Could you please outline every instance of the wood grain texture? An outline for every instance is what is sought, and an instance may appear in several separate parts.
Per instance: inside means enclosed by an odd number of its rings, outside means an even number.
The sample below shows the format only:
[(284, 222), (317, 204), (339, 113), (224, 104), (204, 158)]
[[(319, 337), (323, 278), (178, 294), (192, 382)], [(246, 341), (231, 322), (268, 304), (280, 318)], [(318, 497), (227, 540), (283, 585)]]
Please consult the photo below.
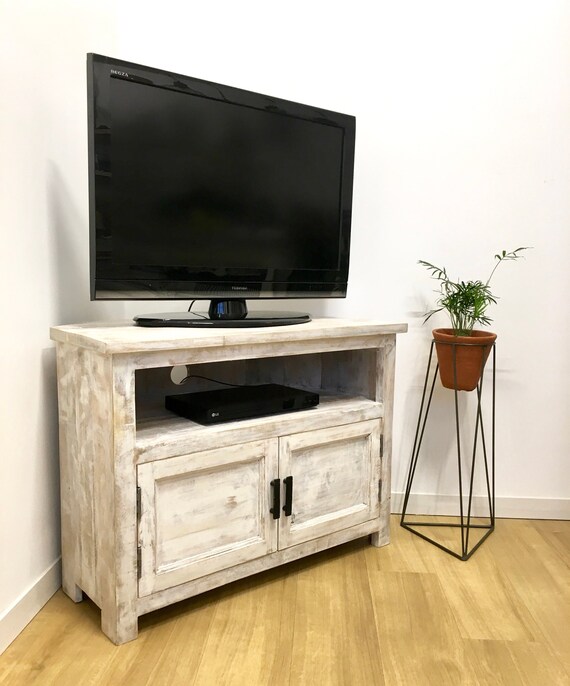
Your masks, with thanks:
[(139, 599), (137, 612), (141, 615), (166, 606), (195, 596), (251, 575), (260, 573), (322, 551), (362, 537), (372, 533), (377, 526), (376, 520), (372, 520), (325, 536), (292, 546), (283, 549), (235, 566), (213, 573), (190, 582), (181, 584)]
[(78, 483), (78, 467), (76, 463), (80, 458), (76, 431), (72, 429), (76, 425), (74, 397), (77, 392), (76, 379), (72, 371), (79, 362), (76, 350), (62, 343), (57, 349), (59, 434), (61, 526), (61, 539), (65, 560), (62, 565), (62, 585), (65, 593), (76, 602), (82, 600), (83, 592), (77, 584), (80, 580), (82, 536), (78, 527), (74, 523), (79, 511), (81, 494), (84, 489), (90, 489), (87, 484), (82, 485)]
[[(99, 611), (89, 600), (76, 606), (59, 591), (0, 658), (0, 685), (5, 686), (114, 686), (125, 683), (140, 686), (253, 686), (271, 684), (278, 686), (378, 685), (391, 686), (566, 686), (570, 681), (570, 665), (566, 661), (569, 641), (570, 599), (568, 559), (570, 552), (570, 522), (497, 520), (497, 529), (468, 562), (458, 561), (399, 527), (394, 516), (391, 544), (377, 550), (362, 539), (232, 584), (140, 618), (140, 639), (116, 648), (98, 631)], [(491, 589), (495, 606), (478, 602), (486, 588)], [(456, 590), (469, 587), (477, 598)], [(479, 638), (471, 637), (476, 626)]]
[(275, 438), (285, 434), (330, 428), (378, 418), (383, 416), (383, 404), (356, 397), (323, 396), (318, 407), (302, 412), (294, 412), (206, 426), (198, 424), (187, 419), (171, 415), (167, 418), (145, 422), (139, 426), (136, 436), (136, 463), (141, 464), (170, 456), (237, 444), (254, 440)]
[(139, 581), (139, 595), (144, 596), (274, 552), (277, 548), (277, 530), (269, 512), (270, 481), (278, 476), (278, 446), (276, 440), (249, 443), (157, 461), (139, 467), (138, 482), (142, 490), (142, 513), (140, 525), (140, 542), (142, 553), (142, 575)]
[(218, 363), (224, 363), (233, 360), (244, 360), (270, 358), (278, 358), (285, 355), (308, 355), (319, 353), (365, 349), (377, 349), (382, 343), (383, 336), (362, 335), (345, 337), (339, 335), (329, 338), (324, 331), (321, 337), (311, 337), (306, 340), (295, 338), (290, 341), (283, 341), (278, 339), (253, 341), (242, 344), (235, 344), (229, 337), (223, 345), (186, 348), (171, 348), (167, 350), (153, 350), (146, 352), (132, 353), (135, 364), (139, 369), (158, 367), (165, 365), (193, 365), (213, 362)]
[(191, 349), (257, 345), (265, 343), (276, 344), (287, 343), (288, 350), (291, 343), (323, 339), (344, 338), (356, 336), (368, 337), (389, 334), (403, 333), (407, 331), (407, 323), (386, 323), (367, 320), (361, 321), (331, 318), (329, 319), (318, 319), (299, 325), (237, 329), (153, 328), (138, 327), (131, 322), (91, 323), (53, 327), (50, 331), (53, 340), (95, 350), (105, 354), (124, 353), (135, 353), (141, 351), (161, 351), (186, 348)]
[[(390, 438), (395, 335), (407, 326), (330, 319), (299, 326), (241, 330), (148, 329), (104, 324), (55, 327), (51, 335), (58, 344), (62, 478), (64, 590), (77, 602), (85, 591), (101, 609), (101, 629), (118, 645), (136, 637), (139, 615), (239, 578), (373, 532), (374, 545), (388, 542), (387, 508), (379, 503), (379, 478), (389, 479), (390, 451), (380, 456), (380, 428)], [(194, 374), (204, 371), (231, 383), (288, 382), (323, 394), (342, 393), (343, 397), (324, 398), (320, 408), (206, 427), (164, 413), (164, 395), (178, 389), (170, 377), (171, 366), (181, 364)], [(280, 525), (269, 516), (269, 481), (294, 471), (298, 508), (287, 524), (297, 518), (296, 530)], [(137, 506), (137, 488), (141, 488), (143, 507), (142, 516)], [(252, 445), (263, 448), (247, 454)]]
[(135, 433), (134, 396), (134, 373), (126, 358), (114, 358), (102, 355), (92, 350), (60, 345), (58, 349), (58, 387), (60, 415), (60, 450), (62, 513), (62, 550), (64, 589), (76, 602), (81, 599), (82, 590), (102, 608), (101, 622), (103, 630), (118, 642), (136, 637), (136, 472), (133, 458)]
[(62, 519), (62, 547), (64, 590), (77, 601), (80, 595), (77, 589), (81, 589), (98, 603), (102, 602), (101, 571), (106, 562), (104, 555), (99, 555), (99, 549), (104, 542), (96, 519), (105, 514), (113, 481), (106, 471), (113, 468), (113, 419), (109, 411), (112, 388), (112, 376), (111, 359), (90, 351), (62, 345), (58, 350), (58, 386), (60, 421), (60, 452)]
[(374, 399), (383, 403), (383, 428), (381, 468), (382, 494), (380, 505), (379, 526), (378, 532), (372, 536), (371, 544), (378, 547), (388, 544), (390, 538), (391, 488), (392, 435), (395, 373), (396, 335), (386, 337), (384, 345), (376, 357), (376, 367), (374, 375), (376, 386), (376, 391)]
[(279, 547), (283, 548), (378, 518), (379, 509), (378, 494), (378, 479), (380, 468), (380, 421), (368, 421), (321, 430), (293, 434), (280, 439), (280, 458), (279, 462), (281, 478), (293, 476), (293, 506), (291, 517), (281, 517), (279, 524)]
[(133, 458), (135, 442), (135, 370), (129, 358), (115, 355), (112, 359), (112, 395), (108, 409), (112, 414), (112, 430), (107, 438), (113, 447), (108, 460), (102, 463), (100, 468), (101, 496), (96, 497), (97, 509), (96, 525), (102, 542), (97, 551), (104, 569), (98, 571), (98, 575), (106, 590), (101, 599), (101, 614), (102, 630), (116, 643), (122, 643), (136, 638), (138, 629), (136, 612), (137, 590), (137, 522), (136, 499), (136, 469)]

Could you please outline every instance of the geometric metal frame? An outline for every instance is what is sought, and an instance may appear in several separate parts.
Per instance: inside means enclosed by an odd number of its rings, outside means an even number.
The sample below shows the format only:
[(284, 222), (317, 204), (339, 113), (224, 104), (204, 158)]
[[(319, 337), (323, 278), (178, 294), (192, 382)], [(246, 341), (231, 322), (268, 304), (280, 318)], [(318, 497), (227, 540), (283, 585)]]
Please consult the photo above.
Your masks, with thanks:
[[(496, 363), (495, 346), (493, 342), (492, 403), (491, 474), (489, 474), (489, 468), (482, 413), (481, 409), (483, 385), (483, 372), (486, 360), (483, 353), (480, 379), (477, 385), (477, 412), (469, 481), (469, 494), (467, 512), (465, 516), (463, 504), (463, 489), (461, 455), (461, 439), (459, 417), (457, 381), (457, 346), (474, 344), (442, 343), (453, 346), (453, 359), (456, 431), (459, 496), (460, 523), (444, 523), (405, 521), (407, 509), (425, 430), (439, 367), (437, 363), (433, 376), (427, 403), (424, 410), (426, 395), (429, 384), (429, 375), (435, 341), (432, 341), (426, 372), (425, 380), (411, 460), (409, 468), (400, 523), (402, 527), (460, 560), (465, 561), (475, 552), (494, 530), (495, 524), (495, 386), (496, 376), (495, 369)], [(481, 440), (486, 479), (490, 525), (471, 523), (471, 508), (473, 496), (473, 487), (479, 430), (480, 429)], [(412, 527), (452, 527), (461, 529), (461, 549), (459, 553), (418, 531)], [(471, 529), (488, 529), (483, 537), (470, 549), (469, 541)], [(488, 343), (480, 346), (488, 348)]]

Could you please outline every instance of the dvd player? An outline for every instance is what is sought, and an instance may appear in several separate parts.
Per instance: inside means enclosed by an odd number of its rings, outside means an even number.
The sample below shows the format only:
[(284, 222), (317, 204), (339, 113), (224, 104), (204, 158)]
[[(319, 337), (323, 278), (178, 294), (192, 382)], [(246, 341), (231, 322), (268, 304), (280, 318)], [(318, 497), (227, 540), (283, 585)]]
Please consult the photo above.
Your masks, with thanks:
[(202, 424), (209, 424), (263, 416), (311, 408), (319, 405), (319, 397), (317, 393), (276, 384), (262, 384), (264, 385), (241, 386), (224, 389), (165, 396), (165, 407), (172, 412)]

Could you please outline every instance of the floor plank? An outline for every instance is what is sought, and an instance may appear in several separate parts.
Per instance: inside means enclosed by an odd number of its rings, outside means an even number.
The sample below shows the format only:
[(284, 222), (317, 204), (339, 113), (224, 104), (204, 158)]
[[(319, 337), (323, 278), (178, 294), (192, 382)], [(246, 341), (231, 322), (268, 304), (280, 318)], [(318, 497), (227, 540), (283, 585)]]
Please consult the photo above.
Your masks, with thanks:
[(379, 647), (369, 581), (362, 553), (369, 548), (366, 542), (359, 542), (345, 547), (332, 555), (323, 556), (322, 561), (299, 572), (296, 578), (297, 588), (297, 598), (294, 621), (294, 639), (292, 652), (290, 684), (328, 684), (340, 686), (346, 684), (384, 684), (381, 653)]
[(468, 562), (461, 562), (398, 526), (398, 518), (392, 517), (392, 544), (376, 549), (363, 539), (221, 588), (140, 618), (138, 640), (117, 648), (100, 631), (100, 612), (90, 600), (76, 605), (59, 591), (0, 657), (0, 684), (4, 686), (208, 686), (212, 685), (233, 686), (424, 686), (515, 686), (570, 685), (570, 522), (498, 520), (496, 530)]

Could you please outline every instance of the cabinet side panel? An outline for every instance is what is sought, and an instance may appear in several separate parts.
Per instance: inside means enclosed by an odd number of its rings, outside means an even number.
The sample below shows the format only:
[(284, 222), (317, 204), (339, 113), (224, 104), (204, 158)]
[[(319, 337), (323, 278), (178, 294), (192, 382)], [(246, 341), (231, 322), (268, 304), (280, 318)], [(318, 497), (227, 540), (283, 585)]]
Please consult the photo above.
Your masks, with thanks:
[(136, 424), (135, 413), (135, 372), (129, 356), (118, 355), (109, 359), (108, 378), (107, 386), (111, 394), (111, 428), (110, 433), (114, 440), (99, 473), (100, 498), (107, 504), (98, 513), (98, 528), (104, 538), (101, 547), (102, 559), (101, 564), (105, 569), (105, 589), (101, 616), (103, 630), (117, 645), (136, 638), (137, 630), (136, 597), (137, 593), (137, 522), (136, 499), (136, 473), (134, 452)]
[(56, 349), (57, 361), (57, 372), (59, 427), (60, 492), (61, 504), (62, 583), (65, 593), (75, 600), (81, 599), (76, 587), (84, 587), (81, 578), (81, 550), (82, 540), (81, 523), (79, 518), (82, 484), (79, 476), (80, 444), (76, 427), (76, 406), (75, 402), (77, 382), (75, 370), (78, 368), (77, 349), (65, 344), (58, 344)]
[(112, 476), (112, 468), (114, 445), (112, 408), (112, 366), (110, 358), (90, 351), (84, 351), (88, 358), (88, 382), (90, 386), (89, 421), (89, 440), (92, 460), (91, 473), (92, 484), (91, 505), (94, 521), (96, 559), (92, 561), (91, 571), (97, 590), (97, 598), (92, 598), (101, 609), (108, 594), (107, 585), (110, 563), (106, 553), (109, 539), (113, 538), (113, 529), (108, 526), (102, 526), (108, 512), (112, 511), (113, 505)]
[(396, 335), (385, 336), (385, 344), (377, 361), (377, 400), (382, 400), (384, 409), (382, 462), (381, 467), (382, 493), (380, 508), (379, 531), (372, 536), (372, 545), (381, 546), (389, 543), (390, 539), (391, 484), (392, 427), (393, 419), (394, 397), (395, 360), (396, 352)]
[(58, 385), (60, 424), (60, 451), (62, 530), (62, 558), (64, 589), (72, 598), (77, 599), (74, 585), (85, 591), (96, 604), (101, 605), (100, 575), (98, 571), (100, 542), (98, 538), (97, 516), (100, 500), (97, 483), (99, 466), (112, 447), (112, 427), (109, 420), (110, 388), (105, 386), (109, 365), (105, 358), (91, 351), (60, 344), (57, 351), (58, 365)]

